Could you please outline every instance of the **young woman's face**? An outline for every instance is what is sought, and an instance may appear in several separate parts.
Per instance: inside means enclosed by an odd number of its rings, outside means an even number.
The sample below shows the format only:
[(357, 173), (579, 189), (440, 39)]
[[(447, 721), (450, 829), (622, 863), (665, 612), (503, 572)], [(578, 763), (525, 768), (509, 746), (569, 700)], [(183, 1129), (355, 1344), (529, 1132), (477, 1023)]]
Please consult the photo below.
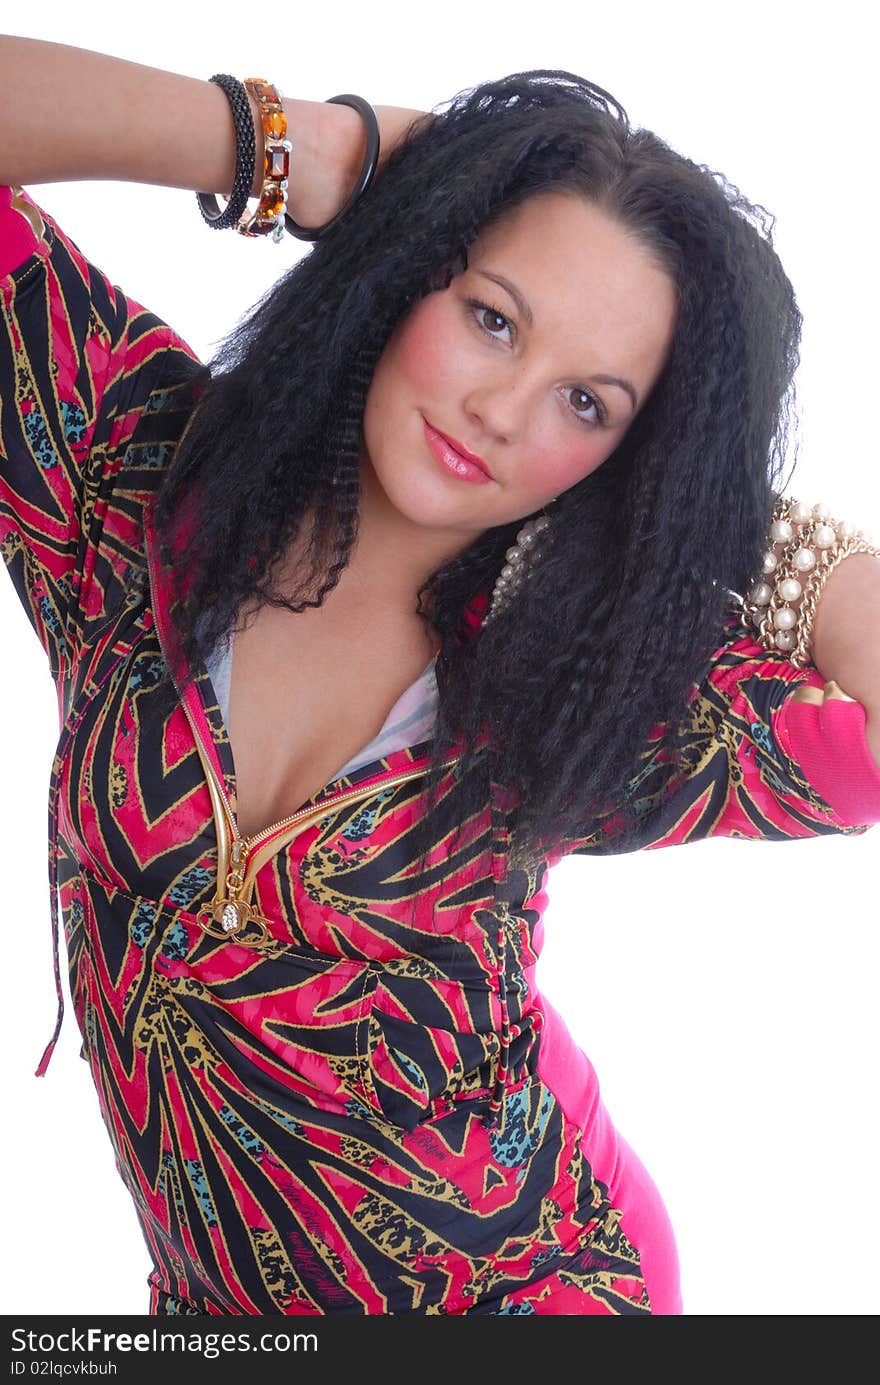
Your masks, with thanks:
[(546, 193), (531, 198), (484, 232), (469, 250), (469, 268), (449, 285), (422, 298), (398, 325), (375, 368), (364, 411), (362, 463), (366, 490), (410, 526), (431, 530), (450, 553), (464, 550), (482, 531), (529, 515), (592, 472), (617, 446), (660, 375), (671, 348), (676, 314), (675, 287), (644, 245), (605, 212), (574, 194)]

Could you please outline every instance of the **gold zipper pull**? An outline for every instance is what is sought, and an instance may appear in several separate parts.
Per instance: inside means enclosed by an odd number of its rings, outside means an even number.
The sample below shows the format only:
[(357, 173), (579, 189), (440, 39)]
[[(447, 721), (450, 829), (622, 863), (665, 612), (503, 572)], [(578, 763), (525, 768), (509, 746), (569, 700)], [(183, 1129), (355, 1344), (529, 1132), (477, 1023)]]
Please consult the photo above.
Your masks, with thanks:
[(268, 921), (260, 915), (254, 907), (239, 897), (244, 883), (248, 845), (248, 840), (236, 837), (232, 843), (225, 883), (225, 894), (217, 895), (210, 905), (203, 906), (197, 916), (199, 926), (212, 937), (226, 940), (231, 938), (248, 943), (262, 943), (269, 940)]

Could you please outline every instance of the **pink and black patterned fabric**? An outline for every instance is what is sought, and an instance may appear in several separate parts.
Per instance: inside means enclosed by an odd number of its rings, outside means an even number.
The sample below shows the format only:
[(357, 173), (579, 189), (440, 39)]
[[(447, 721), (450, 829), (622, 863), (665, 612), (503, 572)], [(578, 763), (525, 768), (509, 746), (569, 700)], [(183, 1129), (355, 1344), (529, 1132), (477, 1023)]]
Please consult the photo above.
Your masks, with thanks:
[[(116, 288), (24, 192), (0, 188), (0, 547), (57, 686), (60, 729), (50, 793), (50, 915), (66, 946), (74, 1011), (106, 1126), (150, 1254), (150, 1312), (165, 1314), (656, 1314), (681, 1312), (674, 1241), (658, 1191), (608, 1119), (592, 1067), (535, 985), (549, 864), (511, 871), (504, 797), (489, 779), (484, 809), (464, 822), (455, 852), (448, 851), (462, 790), (452, 755), (427, 888), (414, 894), (412, 839), (431, 742), (407, 746), (335, 779), (275, 829), (237, 846), (235, 771), (227, 731), (205, 668), (181, 699), (168, 676), (169, 594), (150, 525), (151, 501), (186, 420), (182, 390), (199, 363), (168, 325)], [(732, 616), (693, 695), (693, 736), (674, 796), (641, 845), (650, 848), (718, 835), (785, 840), (825, 833), (859, 834), (876, 818), (848, 819), (812, 785), (775, 726), (796, 687), (821, 688), (818, 673), (763, 654)], [(201, 927), (238, 850), (246, 899), (264, 922), (227, 935)], [(864, 746), (864, 709), (847, 702), (847, 714), (868, 800), (880, 777)], [(665, 773), (648, 744), (633, 792), (648, 807)], [(615, 849), (613, 816), (569, 845), (584, 856)]]

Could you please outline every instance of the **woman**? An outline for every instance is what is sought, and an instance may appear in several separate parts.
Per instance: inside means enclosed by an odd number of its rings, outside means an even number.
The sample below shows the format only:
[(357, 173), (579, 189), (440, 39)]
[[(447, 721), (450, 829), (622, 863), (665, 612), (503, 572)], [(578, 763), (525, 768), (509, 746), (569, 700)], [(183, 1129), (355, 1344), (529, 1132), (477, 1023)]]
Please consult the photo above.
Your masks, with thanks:
[[(245, 131), (228, 90), (78, 50), (5, 39), (2, 52), (14, 126), (3, 133), (3, 553), (57, 679), (62, 729), (51, 782), (52, 851), (77, 1018), (116, 1157), (153, 1257), (150, 1308), (155, 1313), (675, 1313), (681, 1310), (674, 1240), (659, 1194), (604, 1112), (594, 1072), (534, 983), (548, 866), (565, 854), (630, 850), (724, 835), (781, 839), (861, 831), (880, 818), (877, 647), (862, 635), (880, 584), (876, 551), (852, 552), (831, 518), (784, 504), (773, 555), (777, 587), (798, 547), (814, 555), (795, 593), (757, 590), (782, 459), (800, 315), (757, 208), (629, 122), (610, 96), (570, 73), (524, 73), (462, 95), (441, 115), (379, 109), (382, 163), (363, 195), (352, 197), (364, 149), (358, 115), (343, 105), (283, 102), (293, 152), (286, 202), (299, 227), (333, 223), (204, 369), (172, 329), (114, 289), (22, 187), (59, 178), (104, 176), (236, 194)], [(84, 86), (135, 117), (123, 151), (106, 121), (76, 100)], [(25, 99), (51, 55), (54, 82), (40, 125)], [(251, 89), (249, 116), (260, 170), (265, 108)], [(255, 171), (245, 190), (264, 200), (284, 190)]]

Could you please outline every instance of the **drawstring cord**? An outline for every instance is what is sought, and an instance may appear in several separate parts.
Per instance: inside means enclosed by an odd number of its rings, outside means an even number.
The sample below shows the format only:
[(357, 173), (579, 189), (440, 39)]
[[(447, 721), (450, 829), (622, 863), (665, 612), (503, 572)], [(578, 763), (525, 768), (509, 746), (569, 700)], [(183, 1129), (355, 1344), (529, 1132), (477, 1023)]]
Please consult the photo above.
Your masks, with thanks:
[[(53, 953), (53, 967), (57, 1000), (56, 1022), (54, 1030), (35, 1071), (35, 1076), (43, 1076), (48, 1068), (61, 1030), (64, 1013), (64, 1003), (60, 963), (60, 933), (58, 903), (58, 802), (62, 767), (67, 749), (94, 697), (106, 683), (126, 657), (124, 650), (107, 671), (99, 686), (90, 685), (90, 697), (86, 699), (77, 715), (68, 714), (68, 721), (62, 726), (53, 761), (49, 795), (49, 859), (50, 907)], [(139, 622), (144, 629), (153, 616), (146, 611)], [(133, 588), (128, 600), (136, 599), (137, 588)]]
[(35, 1072), (35, 1076), (43, 1076), (49, 1066), (62, 1026), (64, 1011), (64, 1002), (61, 978), (58, 897), (58, 847), (57, 808), (63, 752), (71, 733), (69, 729), (54, 755), (49, 797), (49, 859), (50, 905), (53, 953), (53, 964), (57, 1001), (57, 1010), (54, 1030)]

